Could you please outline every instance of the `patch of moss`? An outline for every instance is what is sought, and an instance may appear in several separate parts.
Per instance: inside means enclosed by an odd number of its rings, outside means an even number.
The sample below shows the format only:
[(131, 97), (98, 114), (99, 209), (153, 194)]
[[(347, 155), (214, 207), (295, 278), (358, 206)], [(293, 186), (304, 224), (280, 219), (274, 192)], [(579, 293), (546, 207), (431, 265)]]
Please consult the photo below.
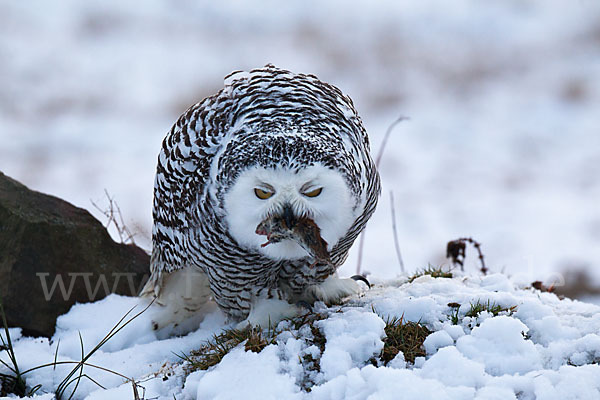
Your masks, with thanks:
[(273, 330), (264, 331), (257, 328), (248, 328), (243, 330), (233, 329), (227, 330), (218, 335), (214, 335), (212, 339), (208, 341), (197, 350), (192, 351), (189, 355), (181, 355), (180, 357), (189, 363), (186, 368), (188, 373), (198, 370), (205, 370), (219, 363), (232, 349), (245, 342), (244, 347), (246, 351), (260, 352), (267, 346), (276, 342), (277, 333)]
[(426, 355), (423, 345), (424, 340), (431, 332), (428, 328), (417, 322), (404, 322), (403, 318), (395, 318), (387, 318), (385, 329), (386, 337), (383, 339), (384, 345), (379, 357), (383, 365), (387, 365), (401, 350), (407, 362), (414, 363), (416, 357), (422, 356)]

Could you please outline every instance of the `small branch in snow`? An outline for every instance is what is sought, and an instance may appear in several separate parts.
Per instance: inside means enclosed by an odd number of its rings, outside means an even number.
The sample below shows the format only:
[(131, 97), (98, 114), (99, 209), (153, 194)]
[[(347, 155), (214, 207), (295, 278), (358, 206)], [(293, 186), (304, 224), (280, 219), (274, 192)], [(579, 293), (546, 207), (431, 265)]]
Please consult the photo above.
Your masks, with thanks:
[(480, 270), (484, 275), (487, 274), (488, 269), (485, 264), (483, 255), (481, 249), (481, 244), (473, 239), (471, 238), (460, 238), (453, 241), (447, 242), (446, 257), (451, 259), (452, 263), (461, 267), (461, 271), (464, 271), (464, 262), (466, 254), (466, 244), (469, 243), (477, 250), (479, 259), (481, 264)]
[(114, 199), (110, 195), (106, 189), (103, 190), (108, 200), (108, 208), (103, 209), (97, 205), (94, 201), (90, 200), (93, 206), (105, 216), (108, 219), (104, 227), (108, 230), (112, 224), (115, 228), (119, 236), (120, 242), (123, 244), (135, 244), (134, 238), (135, 234), (131, 232), (125, 223), (119, 206)]

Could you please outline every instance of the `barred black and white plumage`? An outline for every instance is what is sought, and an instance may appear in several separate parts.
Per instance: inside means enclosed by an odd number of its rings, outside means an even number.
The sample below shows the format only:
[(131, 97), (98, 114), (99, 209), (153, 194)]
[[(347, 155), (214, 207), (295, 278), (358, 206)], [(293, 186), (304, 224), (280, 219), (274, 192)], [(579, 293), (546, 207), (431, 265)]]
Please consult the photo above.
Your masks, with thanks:
[[(156, 327), (179, 321), (196, 312), (212, 297), (223, 311), (234, 320), (260, 324), (267, 318), (272, 321), (293, 314), (296, 301), (335, 300), (352, 293), (356, 285), (353, 281), (337, 279), (335, 271), (346, 259), (349, 249), (375, 209), (380, 189), (379, 175), (371, 158), (367, 134), (351, 100), (337, 88), (321, 81), (313, 75), (297, 74), (268, 65), (248, 73), (236, 72), (227, 77), (225, 87), (216, 94), (194, 105), (181, 115), (164, 140), (158, 162), (154, 192), (151, 277), (141, 294), (145, 296), (156, 296), (158, 303), (166, 307)], [(288, 240), (262, 247), (265, 238), (256, 233), (257, 224), (287, 207), (295, 217), (306, 217), (314, 220), (328, 246), (331, 263), (315, 262), (298, 243)], [(257, 189), (266, 194), (267, 198), (258, 198)]]

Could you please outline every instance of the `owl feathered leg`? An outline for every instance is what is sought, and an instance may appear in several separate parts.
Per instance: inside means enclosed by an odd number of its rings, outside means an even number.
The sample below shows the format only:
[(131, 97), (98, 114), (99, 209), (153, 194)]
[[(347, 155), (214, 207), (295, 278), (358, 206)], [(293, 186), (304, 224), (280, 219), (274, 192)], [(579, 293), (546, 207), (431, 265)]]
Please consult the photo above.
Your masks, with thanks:
[(185, 321), (193, 317), (196, 321), (214, 309), (214, 303), (210, 301), (211, 293), (207, 275), (199, 269), (192, 267), (187, 267), (171, 272), (161, 272), (155, 271), (140, 294), (141, 297), (156, 298), (152, 312), (152, 322), (154, 330), (159, 330), (171, 325), (175, 328)]
[(309, 286), (305, 291), (301, 299), (309, 302), (322, 301), (328, 305), (338, 304), (346, 297), (360, 293), (360, 287), (354, 279), (350, 278), (344, 279), (340, 279), (336, 273), (328, 277), (322, 282), (318, 284)]
[(306, 309), (296, 304), (289, 303), (284, 293), (277, 289), (271, 289), (257, 294), (253, 297), (249, 315), (242, 321), (237, 324), (236, 329), (243, 329), (249, 326), (253, 327), (257, 326), (266, 329), (276, 326), (283, 319), (296, 317), (306, 312)]
[(259, 326), (263, 328), (267, 328), (275, 326), (278, 322), (284, 319), (296, 317), (306, 312), (306, 308), (299, 305), (299, 303), (304, 302), (312, 303), (315, 301), (322, 301), (328, 305), (339, 304), (345, 298), (360, 293), (361, 289), (355, 280), (351, 278), (345, 279), (340, 279), (336, 272), (319, 284), (308, 286), (301, 297), (292, 296), (289, 300), (296, 301), (295, 305), (290, 303), (284, 293), (280, 291), (276, 291), (277, 295), (273, 296), (273, 291), (269, 291), (269, 297), (263, 294), (254, 296), (249, 316), (237, 325), (238, 330), (250, 326)]

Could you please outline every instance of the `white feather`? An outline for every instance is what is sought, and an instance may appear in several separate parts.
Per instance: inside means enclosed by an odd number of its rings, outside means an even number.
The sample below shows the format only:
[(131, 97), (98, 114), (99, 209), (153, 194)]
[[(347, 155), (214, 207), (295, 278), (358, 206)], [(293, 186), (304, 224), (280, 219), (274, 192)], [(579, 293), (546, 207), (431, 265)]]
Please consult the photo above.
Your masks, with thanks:
[(161, 286), (152, 309), (152, 321), (154, 330), (160, 330), (166, 327), (176, 328), (180, 324), (195, 315), (200, 322), (206, 314), (214, 310), (214, 303), (209, 300), (212, 294), (209, 288), (208, 278), (204, 272), (192, 267), (186, 267), (170, 273), (163, 273)]
[(336, 272), (336, 274), (332, 275), (327, 278), (320, 284), (311, 286), (307, 289), (307, 293), (315, 297), (315, 298), (328, 304), (338, 303), (344, 298), (353, 295), (358, 294), (361, 290), (357, 282), (350, 278), (344, 279), (339, 279)]
[(280, 321), (287, 318), (293, 318), (299, 316), (305, 310), (284, 300), (261, 298), (254, 299), (250, 313), (247, 318), (236, 325), (236, 329), (243, 329), (249, 326), (252, 327), (258, 326), (264, 329), (275, 328)]

